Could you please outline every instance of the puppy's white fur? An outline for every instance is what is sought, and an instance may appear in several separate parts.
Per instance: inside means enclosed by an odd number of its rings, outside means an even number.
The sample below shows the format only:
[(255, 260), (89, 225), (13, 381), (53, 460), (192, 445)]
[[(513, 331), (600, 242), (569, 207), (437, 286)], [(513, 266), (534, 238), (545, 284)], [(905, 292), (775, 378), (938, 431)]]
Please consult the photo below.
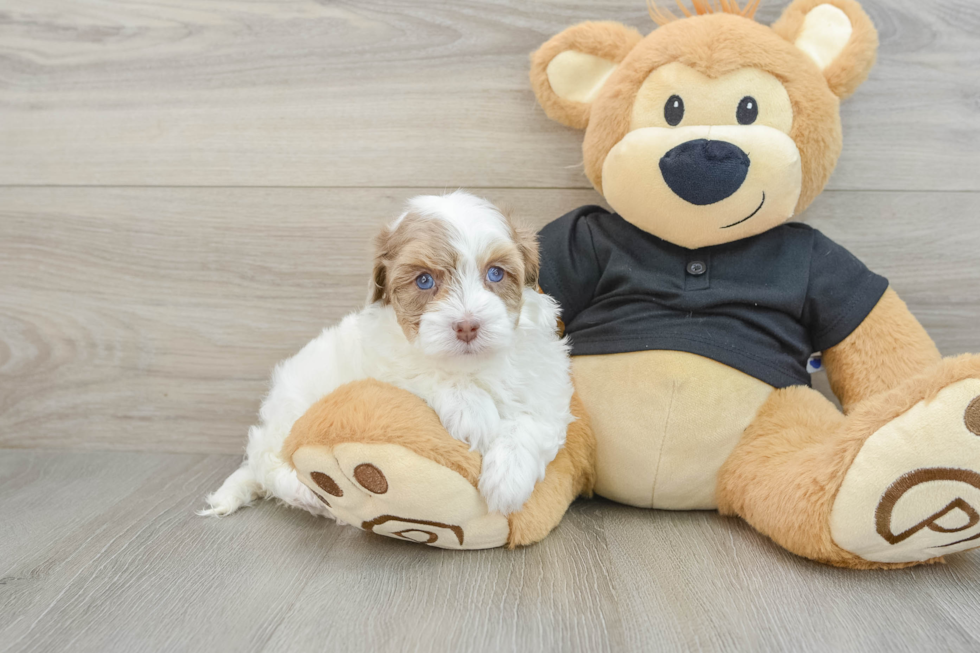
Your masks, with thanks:
[[(426, 306), (415, 334), (405, 332), (392, 305), (378, 300), (326, 329), (293, 357), (280, 363), (273, 373), (271, 391), (260, 408), (260, 423), (250, 429), (245, 461), (207, 500), (210, 507), (200, 514), (225, 516), (261, 496), (272, 496), (316, 514), (333, 515), (298, 478), (279, 452), (294, 423), (315, 402), (347, 382), (370, 377), (395, 385), (419, 396), (435, 410), (450, 434), (484, 455), (479, 488), (490, 510), (508, 514), (521, 508), (564, 442), (567, 426), (573, 419), (569, 405), (573, 391), (566, 343), (556, 335), (557, 305), (548, 297), (524, 286), (519, 315), (510, 315), (503, 300), (487, 288), (483, 263), (487, 250), (500, 242), (513, 241), (514, 230), (496, 208), (484, 200), (460, 191), (444, 196), (420, 196), (410, 201), (408, 211), (390, 226), (395, 230), (406, 215), (445, 222), (456, 257), (452, 283), (442, 298)], [(457, 339), (453, 324), (470, 316), (481, 324), (477, 340), (468, 345)]]

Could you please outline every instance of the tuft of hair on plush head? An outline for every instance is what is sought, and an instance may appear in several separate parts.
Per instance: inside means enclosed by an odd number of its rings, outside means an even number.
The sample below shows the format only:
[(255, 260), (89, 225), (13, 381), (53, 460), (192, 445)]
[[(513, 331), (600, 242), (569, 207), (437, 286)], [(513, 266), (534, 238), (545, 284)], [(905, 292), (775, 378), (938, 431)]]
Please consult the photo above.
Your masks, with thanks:
[[(691, 13), (685, 6), (681, 0), (674, 0), (685, 17), (718, 13), (727, 13), (753, 19), (761, 0), (746, 0), (746, 7), (740, 7), (740, 0), (690, 0), (695, 13)], [(651, 18), (655, 23), (661, 26), (681, 18), (668, 9), (659, 7), (655, 0), (647, 0), (648, 11)]]

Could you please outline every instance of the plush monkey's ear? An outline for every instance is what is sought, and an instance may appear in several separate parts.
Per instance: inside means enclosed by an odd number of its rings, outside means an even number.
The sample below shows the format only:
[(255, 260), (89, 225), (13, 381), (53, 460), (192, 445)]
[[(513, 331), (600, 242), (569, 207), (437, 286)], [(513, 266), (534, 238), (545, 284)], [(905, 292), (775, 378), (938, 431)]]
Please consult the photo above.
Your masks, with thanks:
[(569, 28), (548, 40), (531, 57), (531, 82), (538, 101), (550, 118), (571, 127), (584, 129), (588, 124), (591, 105), (605, 82), (619, 64), (642, 38), (637, 31), (615, 22), (586, 22)]
[(840, 98), (844, 98), (852, 94), (867, 77), (875, 61), (878, 44), (878, 35), (871, 20), (855, 0), (795, 0), (786, 9), (781, 17), (771, 28), (781, 36), (795, 45), (812, 59), (822, 71), (832, 92)]

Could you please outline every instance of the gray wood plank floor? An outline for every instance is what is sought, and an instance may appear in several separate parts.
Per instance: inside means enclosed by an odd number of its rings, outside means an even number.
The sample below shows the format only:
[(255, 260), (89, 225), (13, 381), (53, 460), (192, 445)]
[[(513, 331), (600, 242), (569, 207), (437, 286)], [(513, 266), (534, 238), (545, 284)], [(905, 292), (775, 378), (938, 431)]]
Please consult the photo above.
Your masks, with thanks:
[[(536, 227), (584, 203), (602, 203), (581, 173), (581, 134), (547, 121), (527, 83), (527, 55), (553, 33), (583, 19), (613, 19), (651, 30), (643, 1), (311, 0), (201, 2), (197, 0), (7, 0), (0, 4), (0, 651), (244, 650), (487, 651), (805, 650), (980, 651), (980, 551), (955, 557), (948, 564), (896, 572), (855, 573), (824, 567), (790, 556), (740, 522), (713, 514), (639, 511), (600, 500), (576, 503), (553, 536), (521, 551), (446, 552), (375, 537), (268, 502), (221, 520), (195, 517), (204, 495), (235, 467), (273, 364), (364, 300), (370, 237), (413, 194), (472, 187)], [(980, 349), (980, 2), (973, 0), (864, 0), (882, 35), (879, 62), (866, 85), (843, 105), (845, 152), (828, 190), (803, 217), (888, 277), (947, 355)], [(771, 23), (788, 1), (764, 0), (759, 19)]]
[(144, 650), (257, 651), (496, 651), (803, 650), (976, 651), (980, 624), (980, 556), (958, 556), (948, 564), (896, 572), (854, 573), (818, 565), (787, 554), (740, 522), (712, 514), (641, 511), (603, 501), (577, 502), (556, 532), (540, 544), (520, 551), (445, 552), (369, 534), (269, 502), (224, 519), (201, 519), (192, 514), (203, 493), (238, 465), (237, 457), (225, 455), (27, 451), (6, 451), (0, 463), (0, 649), (15, 651), (121, 651)]

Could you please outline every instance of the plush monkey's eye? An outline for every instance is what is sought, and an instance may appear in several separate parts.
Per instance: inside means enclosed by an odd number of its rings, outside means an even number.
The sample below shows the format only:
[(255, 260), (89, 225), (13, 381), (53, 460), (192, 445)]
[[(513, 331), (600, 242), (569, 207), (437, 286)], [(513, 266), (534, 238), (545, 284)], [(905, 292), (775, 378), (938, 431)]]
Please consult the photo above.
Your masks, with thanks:
[(489, 282), (495, 283), (500, 282), (504, 276), (504, 272), (502, 268), (495, 266), (493, 266), (488, 269), (486, 277)]
[(758, 116), (758, 104), (754, 97), (746, 96), (740, 102), (737, 109), (736, 116), (739, 124), (746, 125), (754, 123)]
[(416, 278), (416, 284), (419, 289), (424, 290), (432, 289), (434, 285), (434, 281), (430, 274), (426, 273), (423, 273)]
[(672, 95), (667, 101), (664, 108), (664, 117), (667, 123), (671, 126), (675, 126), (679, 124), (683, 118), (684, 114), (684, 103), (681, 97), (677, 95)]

